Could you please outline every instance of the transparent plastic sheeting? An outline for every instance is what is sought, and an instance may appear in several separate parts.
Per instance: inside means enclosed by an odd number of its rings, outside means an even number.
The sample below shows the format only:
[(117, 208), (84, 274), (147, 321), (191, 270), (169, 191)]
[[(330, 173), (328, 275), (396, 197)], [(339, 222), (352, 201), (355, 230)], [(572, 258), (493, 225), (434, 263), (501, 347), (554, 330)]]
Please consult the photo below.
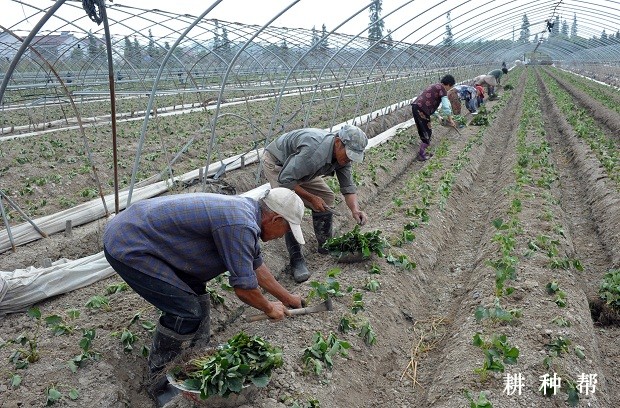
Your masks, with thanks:
[[(49, 235), (65, 230), (66, 221), (71, 220), (72, 226), (79, 226), (100, 219), (105, 216), (105, 210), (100, 199), (95, 199), (55, 214), (38, 218), (32, 221), (44, 232)], [(241, 167), (240, 157), (244, 155), (244, 164), (250, 164), (256, 162), (261, 154), (263, 148), (230, 157), (210, 165), (207, 172), (208, 177), (214, 175), (224, 163), (227, 172)], [(13, 243), (18, 246), (40, 239), (41, 236), (30, 223), (26, 222), (11, 228)], [(173, 182), (169, 179), (134, 189), (132, 201), (153, 197), (166, 192)], [(394, 110), (411, 103), (411, 101), (403, 101), (334, 126), (333, 129), (338, 129), (346, 123), (353, 124), (359, 124), (367, 122), (378, 116), (384, 115)], [(0, 253), (10, 249), (11, 243), (7, 229), (0, 231)], [(177, 178), (175, 182), (186, 182), (197, 179), (199, 175), (199, 169), (184, 174)], [(119, 193), (120, 210), (124, 209), (127, 201), (128, 192), (124, 191)], [(114, 195), (106, 195), (105, 199), (108, 208), (113, 208), (114, 200)]]
[[(115, 273), (105, 258), (102, 251), (93, 255), (75, 260), (62, 259), (53, 263), (51, 267), (37, 268), (33, 266), (24, 269), (20, 269), (10, 272), (0, 271), (0, 315), (4, 315), (9, 313), (22, 312), (32, 305), (47, 298), (72, 291), (89, 285), (110, 276)], [(395, 135), (397, 130), (410, 127), (414, 123), (412, 119), (393, 127), (369, 140), (368, 149), (375, 147), (387, 141)], [(269, 188), (269, 184), (264, 185), (242, 194), (242, 196), (258, 199), (264, 191)]]

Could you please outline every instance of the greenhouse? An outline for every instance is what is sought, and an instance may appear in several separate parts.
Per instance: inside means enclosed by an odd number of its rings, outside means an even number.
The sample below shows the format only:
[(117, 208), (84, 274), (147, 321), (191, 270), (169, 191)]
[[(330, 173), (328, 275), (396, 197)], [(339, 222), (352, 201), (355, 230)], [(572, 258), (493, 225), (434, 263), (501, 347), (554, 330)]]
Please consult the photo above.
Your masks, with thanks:
[[(161, 407), (228, 406), (251, 407), (615, 407), (620, 397), (620, 107), (620, 4), (615, 1), (384, 0), (350, 1), (305, 0), (181, 2), (102, 0), (0, 0), (0, 365), (0, 399), (10, 406), (32, 405)], [(249, 364), (230, 361), (217, 369), (223, 378), (173, 380), (171, 365), (163, 371), (165, 392), (153, 396), (153, 361), (167, 317), (175, 315), (146, 300), (109, 258), (126, 237), (104, 245), (106, 233), (144, 204), (197, 197), (265, 202), (277, 183), (294, 190), (306, 209), (301, 222), (305, 245), (289, 242), (290, 231), (266, 240), (263, 212), (258, 218), (254, 267), (262, 299), (288, 307), (285, 318), (261, 322), (261, 310), (243, 296), (234, 270), (195, 272), (196, 264), (178, 272), (202, 274), (200, 294), (188, 285), (185, 295), (206, 300), (206, 342), (185, 341), (164, 362), (173, 364), (190, 355), (203, 363), (218, 344), (223, 351), (244, 341), (256, 348), (249, 354), (265, 356), (275, 365), (252, 377)], [(299, 173), (321, 161), (321, 151), (306, 138), (286, 160), (272, 154), (281, 135), (320, 133), (334, 142), (327, 160), (333, 165), (326, 174)], [(341, 244), (353, 237), (362, 241), (361, 258), (348, 258)], [(192, 242), (180, 239), (171, 252), (190, 263)], [(277, 282), (263, 286), (258, 258)], [(354, 137), (360, 137), (362, 162), (351, 157)], [(203, 256), (226, 259), (227, 243)], [(295, 182), (281, 181), (296, 156)], [(273, 294), (277, 293), (303, 300), (304, 309)], [(309, 278), (298, 279), (296, 261), (307, 267)], [(145, 257), (165, 258), (165, 252), (142, 250)], [(340, 148), (348, 164), (339, 162)]]

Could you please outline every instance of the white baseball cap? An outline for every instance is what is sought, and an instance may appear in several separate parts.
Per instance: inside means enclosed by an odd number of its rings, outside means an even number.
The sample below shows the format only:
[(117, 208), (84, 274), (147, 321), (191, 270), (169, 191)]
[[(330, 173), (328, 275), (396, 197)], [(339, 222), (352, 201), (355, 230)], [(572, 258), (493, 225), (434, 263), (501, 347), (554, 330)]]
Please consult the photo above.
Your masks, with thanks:
[(300, 197), (293, 191), (287, 188), (277, 187), (266, 191), (264, 196), (262, 197), (263, 201), (271, 210), (280, 215), (289, 223), (292, 232), (296, 240), (300, 244), (306, 244), (302, 233), (301, 224), (302, 218), (304, 214), (304, 204)]

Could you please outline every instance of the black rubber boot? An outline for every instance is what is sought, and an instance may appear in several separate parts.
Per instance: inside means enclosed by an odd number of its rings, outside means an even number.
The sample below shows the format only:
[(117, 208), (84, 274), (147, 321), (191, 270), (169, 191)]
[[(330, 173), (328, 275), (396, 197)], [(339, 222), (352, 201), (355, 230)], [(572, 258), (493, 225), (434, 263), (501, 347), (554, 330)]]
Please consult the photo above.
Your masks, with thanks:
[(322, 254), (327, 254), (329, 251), (322, 246), (328, 239), (332, 237), (333, 213), (329, 212), (312, 212), (313, 225), (315, 234), (317, 240), (318, 248), (318, 252)]
[(209, 343), (210, 339), (210, 302), (211, 302), (209, 294), (204, 294), (199, 297), (199, 302), (201, 307), (202, 313), (202, 320), (195, 334), (190, 343), (190, 347), (197, 347), (202, 348), (206, 347)]
[(194, 333), (183, 335), (177, 333), (165, 327), (158, 323), (154, 334), (151, 348), (148, 359), (148, 364), (150, 372), (149, 377), (149, 381), (147, 387), (147, 391), (151, 397), (155, 400), (157, 407), (162, 407), (181, 391), (169, 384), (164, 371), (164, 367), (180, 354), (183, 342), (194, 337)]
[(306, 265), (302, 250), (302, 245), (297, 242), (294, 237), (293, 233), (289, 231), (285, 235), (285, 240), (287, 249), (289, 253), (291, 270), (295, 281), (298, 283), (308, 280), (311, 274)]

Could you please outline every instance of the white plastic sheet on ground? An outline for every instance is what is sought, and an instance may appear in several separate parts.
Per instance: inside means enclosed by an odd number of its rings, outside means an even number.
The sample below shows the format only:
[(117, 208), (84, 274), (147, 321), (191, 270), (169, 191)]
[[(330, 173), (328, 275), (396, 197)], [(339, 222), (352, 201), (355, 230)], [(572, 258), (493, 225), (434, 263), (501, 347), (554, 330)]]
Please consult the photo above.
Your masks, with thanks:
[[(101, 252), (90, 256), (71, 261), (64, 259), (54, 262), (51, 267), (37, 268), (33, 266), (24, 269), (20, 269), (10, 272), (0, 271), (0, 316), (5, 314), (25, 311), (32, 305), (47, 298), (65, 293), (91, 284), (108, 277), (115, 273), (105, 258), (104, 254)], [(384, 143), (395, 135), (397, 130), (401, 128), (407, 128), (413, 125), (413, 119), (393, 127), (369, 140), (368, 149)], [(257, 199), (270, 187), (268, 183), (240, 195)], [(340, 125), (334, 128), (339, 129)]]
[(92, 284), (115, 273), (105, 258), (102, 251), (100, 253), (76, 260), (61, 259), (53, 263), (51, 267), (43, 268), (36, 268), (32, 266), (25, 269), (17, 269), (11, 272), (0, 271), (0, 288), (5, 288), (0, 291), (0, 315), (24, 311), (33, 304), (44, 299)]

